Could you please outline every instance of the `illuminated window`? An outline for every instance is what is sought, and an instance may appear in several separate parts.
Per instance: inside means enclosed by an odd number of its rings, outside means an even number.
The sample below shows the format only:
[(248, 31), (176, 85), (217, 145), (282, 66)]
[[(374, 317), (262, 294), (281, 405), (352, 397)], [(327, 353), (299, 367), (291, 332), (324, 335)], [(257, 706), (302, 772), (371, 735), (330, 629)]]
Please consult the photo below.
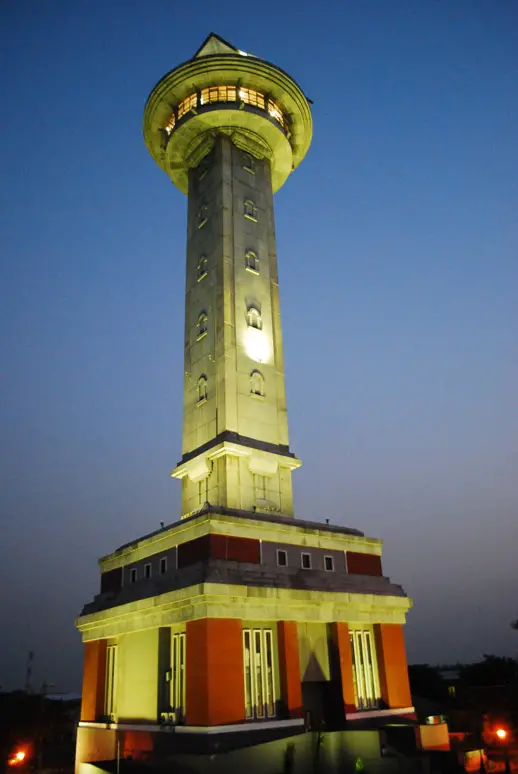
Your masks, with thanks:
[(289, 564), (288, 563), (287, 551), (285, 550), (278, 549), (277, 552), (277, 565), (280, 566), (285, 567)]
[(199, 261), (197, 266), (196, 273), (198, 282), (207, 276), (208, 270), (207, 272), (208, 262), (206, 256), (202, 256)]
[(111, 720), (116, 720), (117, 706), (117, 645), (108, 645), (106, 651), (105, 693), (104, 704), (104, 715)]
[(136, 568), (132, 568), (130, 571), (130, 583), (132, 584), (136, 583), (137, 579), (137, 570)]
[(275, 680), (273, 646), (273, 634), (271, 629), (243, 629), (243, 652), (245, 679), (245, 719), (266, 719), (275, 717)]
[(450, 697), (455, 698), (456, 694), (456, 686), (452, 685), (449, 685), (448, 688), (448, 693)]
[(201, 105), (220, 102), (236, 102), (236, 86), (215, 86), (208, 88), (202, 89), (200, 96), (200, 103)]
[(287, 129), (286, 122), (284, 118), (283, 114), (278, 105), (273, 100), (268, 100), (268, 111), (269, 115), (273, 118), (285, 129)]
[(308, 553), (301, 553), (301, 568), (304, 569), (311, 569), (311, 555)]
[(171, 659), (170, 682), (170, 707), (175, 716), (175, 722), (180, 722), (185, 715), (186, 700), (185, 677), (185, 632), (178, 634), (172, 634), (171, 639)]
[(252, 395), (260, 397), (264, 397), (264, 389), (265, 381), (263, 375), (259, 371), (255, 370), (251, 373), (250, 378), (251, 386), (250, 390)]
[(332, 556), (324, 556), (324, 566), (326, 571), (334, 571), (334, 561)]
[(167, 557), (161, 557), (160, 562), (160, 574), (165, 574), (167, 571)]
[(198, 318), (197, 325), (197, 341), (201, 340), (207, 333), (208, 327), (208, 318), (206, 312), (201, 312)]
[(360, 710), (368, 710), (378, 707), (380, 702), (380, 691), (376, 657), (372, 632), (368, 630), (354, 630), (349, 632), (353, 666), (353, 677), (356, 707)]
[(247, 270), (253, 273), (259, 274), (259, 260), (257, 255), (254, 251), (250, 250), (246, 252), (245, 259), (245, 266)]
[(244, 214), (245, 218), (247, 218), (256, 222), (257, 220), (257, 208), (252, 200), (244, 200)]
[(239, 97), (242, 102), (259, 108), (263, 110), (265, 109), (265, 99), (264, 94), (260, 93), (255, 90), (246, 88), (239, 88)]
[(197, 385), (197, 401), (198, 405), (201, 404), (207, 400), (207, 379), (205, 375), (201, 375), (199, 379)]
[(199, 208), (197, 215), (197, 225), (198, 229), (202, 228), (205, 224), (207, 222), (207, 218), (208, 208), (206, 204), (202, 204)]
[(254, 307), (249, 307), (247, 311), (247, 322), (248, 326), (260, 330), (262, 329), (262, 319), (260, 311)]
[(178, 121), (187, 113), (192, 110), (195, 110), (197, 106), (197, 95), (198, 94), (194, 93), (179, 103), (177, 110)]
[(148, 563), (144, 565), (144, 577), (145, 579), (149, 579), (151, 576), (151, 565), (152, 564)]
[(173, 112), (170, 117), (168, 122), (164, 128), (165, 132), (169, 135), (173, 132), (175, 125), (176, 121), (174, 112)]
[(247, 153), (243, 153), (242, 159), (242, 163), (243, 169), (252, 174), (255, 174), (255, 159), (251, 154)]

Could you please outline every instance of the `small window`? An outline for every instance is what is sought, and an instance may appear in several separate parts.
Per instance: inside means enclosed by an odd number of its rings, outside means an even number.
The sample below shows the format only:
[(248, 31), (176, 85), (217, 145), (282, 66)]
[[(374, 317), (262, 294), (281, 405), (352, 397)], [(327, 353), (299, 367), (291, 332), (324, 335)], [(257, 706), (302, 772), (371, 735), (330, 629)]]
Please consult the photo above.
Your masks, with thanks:
[(324, 556), (324, 566), (326, 571), (334, 571), (334, 561), (332, 556)]
[(255, 307), (249, 307), (247, 311), (247, 323), (249, 327), (255, 328), (262, 331), (262, 319), (260, 311)]
[(250, 374), (250, 380), (251, 384), (250, 389), (251, 395), (258, 397), (264, 397), (264, 387), (265, 381), (263, 375), (259, 371), (255, 370)]
[(167, 557), (161, 557), (160, 562), (160, 574), (164, 575), (167, 571)]
[(289, 564), (288, 563), (287, 551), (285, 550), (278, 549), (277, 552), (277, 565), (281, 567), (285, 567)]
[(301, 567), (304, 569), (311, 569), (311, 555), (308, 553), (302, 553), (301, 556)]
[(205, 375), (203, 375), (198, 379), (197, 390), (197, 401), (198, 405), (206, 401), (207, 399), (207, 379)]
[(197, 219), (197, 225), (198, 229), (203, 227), (207, 221), (208, 208), (206, 204), (202, 204), (198, 210)]
[(243, 169), (252, 174), (255, 174), (256, 169), (255, 168), (255, 159), (251, 154), (247, 153), (243, 153), (242, 160)]
[(259, 260), (257, 255), (254, 251), (250, 250), (246, 252), (245, 259), (245, 266), (247, 270), (255, 274), (259, 274)]
[(197, 283), (203, 279), (207, 276), (208, 270), (208, 261), (206, 256), (202, 256), (199, 261), (196, 269), (196, 273)]
[(209, 165), (208, 160), (204, 159), (199, 165), (198, 178), (198, 182), (201, 182), (207, 174), (209, 169)]
[(149, 579), (151, 576), (151, 563), (146, 563), (144, 566), (144, 577), (145, 579)]
[(137, 579), (137, 570), (136, 568), (132, 568), (130, 571), (130, 583), (132, 584), (136, 583)]
[(244, 200), (244, 214), (245, 218), (252, 220), (257, 223), (257, 208), (252, 200)]
[(198, 318), (197, 325), (197, 339), (198, 341), (204, 337), (207, 333), (208, 327), (208, 318), (206, 312), (201, 312)]

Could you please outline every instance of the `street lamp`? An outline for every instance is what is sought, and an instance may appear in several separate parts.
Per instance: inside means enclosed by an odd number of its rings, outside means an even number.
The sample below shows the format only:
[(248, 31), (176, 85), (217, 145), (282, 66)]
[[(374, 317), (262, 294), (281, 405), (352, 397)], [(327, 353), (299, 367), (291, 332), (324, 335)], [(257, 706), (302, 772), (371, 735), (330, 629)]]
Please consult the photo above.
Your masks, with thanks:
[(509, 759), (507, 739), (508, 739), (508, 733), (505, 728), (499, 727), (501, 728), (496, 729), (496, 735), (499, 741), (504, 744), (504, 754), (505, 770), (505, 774), (511, 774), (510, 763)]

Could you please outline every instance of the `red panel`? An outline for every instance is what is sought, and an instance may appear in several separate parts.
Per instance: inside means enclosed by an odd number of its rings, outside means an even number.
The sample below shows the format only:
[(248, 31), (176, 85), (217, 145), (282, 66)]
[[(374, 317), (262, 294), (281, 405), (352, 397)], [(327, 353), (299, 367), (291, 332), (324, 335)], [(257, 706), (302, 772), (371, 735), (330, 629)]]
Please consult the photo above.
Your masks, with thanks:
[(240, 619), (210, 619), (206, 618), (187, 622), (186, 629), (186, 699), (187, 721), (189, 725), (211, 726), (238, 723), (245, 720), (245, 711), (243, 653), (242, 626)]
[(178, 547), (178, 568), (186, 567), (197, 562), (208, 560), (210, 553), (210, 535), (206, 535), (181, 544)]
[(389, 708), (404, 708), (412, 706), (412, 701), (410, 691), (406, 653), (402, 625), (398, 624), (376, 624), (374, 628), (380, 683), (382, 697)]
[(338, 657), (342, 687), (342, 693), (344, 706), (346, 713), (357, 712), (354, 693), (353, 666), (348, 624), (344, 622), (331, 623), (331, 634), (338, 652)]
[(200, 561), (206, 561), (210, 558), (224, 560), (260, 564), (260, 544), (259, 540), (222, 535), (215, 533), (211, 533), (179, 545), (178, 550), (178, 567), (181, 568)]
[(106, 640), (85, 642), (83, 683), (82, 692), (81, 715), (81, 720), (86, 721), (96, 721), (100, 719), (103, 713), (104, 705), (105, 676), (106, 666), (106, 650), (107, 644)]
[(122, 568), (118, 568), (101, 574), (101, 593), (111, 592), (116, 591), (120, 589), (122, 585)]
[(278, 651), (281, 693), (281, 700), (290, 718), (295, 718), (303, 716), (299, 653), (298, 634), (296, 622), (288, 621), (279, 621), (277, 625), (278, 639)]
[(381, 557), (377, 555), (354, 552), (350, 552), (348, 551), (346, 555), (347, 557), (347, 571), (351, 574), (358, 574), (374, 576), (382, 576), (382, 572)]
[(225, 560), (227, 557), (227, 537), (216, 533), (212, 533), (209, 535), (210, 545), (210, 558), (215, 559), (220, 559)]
[(227, 559), (231, 561), (243, 562), (259, 564), (260, 562), (260, 541), (252, 539), (233, 537), (229, 536), (227, 539)]

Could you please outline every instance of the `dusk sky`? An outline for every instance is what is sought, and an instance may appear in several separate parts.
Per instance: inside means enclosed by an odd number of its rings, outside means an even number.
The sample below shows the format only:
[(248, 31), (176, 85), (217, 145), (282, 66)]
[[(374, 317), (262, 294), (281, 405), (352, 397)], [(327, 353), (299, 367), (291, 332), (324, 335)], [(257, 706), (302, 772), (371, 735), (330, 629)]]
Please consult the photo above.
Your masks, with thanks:
[(1, 141), (0, 151), (1, 361), (1, 587), (0, 686), (23, 687), (27, 651), (35, 651), (34, 688), (46, 680), (57, 691), (79, 691), (83, 648), (73, 620), (98, 590), (98, 557), (180, 516), (180, 484), (168, 476), (181, 455), (186, 199), (152, 161), (142, 139), (142, 113), (149, 91), (166, 72), (191, 57), (210, 31), (288, 71), (313, 101), (314, 137), (308, 156), (275, 198), (277, 240), (291, 449), (304, 463), (294, 475), (296, 517), (358, 528), (384, 540), (384, 571), (415, 600), (406, 629), (409, 662), (450, 662), (480, 659), (484, 653), (517, 655), (518, 635), (508, 625), (518, 614), (518, 378), (516, 301), (518, 273), (518, 3), (513, 0), (348, 0), (315, 3), (145, 0), (6, 0), (0, 2)]

